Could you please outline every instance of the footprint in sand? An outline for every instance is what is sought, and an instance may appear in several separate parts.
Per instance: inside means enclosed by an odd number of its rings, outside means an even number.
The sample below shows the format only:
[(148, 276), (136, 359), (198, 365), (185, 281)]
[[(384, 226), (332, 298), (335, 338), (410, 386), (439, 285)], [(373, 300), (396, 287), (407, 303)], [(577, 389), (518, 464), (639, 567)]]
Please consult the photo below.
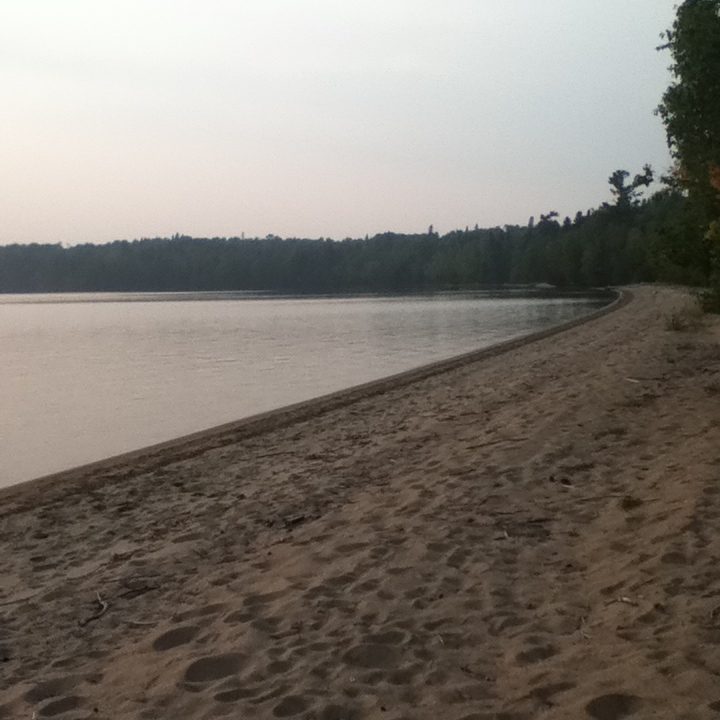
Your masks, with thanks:
[(224, 617), (223, 622), (230, 625), (248, 622), (252, 620), (256, 617), (256, 613), (243, 610), (235, 610)]
[(422, 672), (424, 665), (416, 664), (408, 667), (392, 671), (387, 676), (387, 680), (390, 684), (399, 686), (410, 685), (415, 681), (416, 676)]
[(544, 645), (542, 646), (537, 646), (521, 652), (517, 656), (517, 660), (520, 665), (525, 665), (537, 663), (547, 659), (555, 655), (557, 652), (556, 648), (551, 645)]
[(290, 695), (283, 698), (280, 703), (273, 708), (273, 716), (282, 718), (297, 715), (305, 711), (308, 707), (308, 701), (302, 696)]
[(620, 720), (635, 713), (640, 709), (642, 702), (638, 697), (626, 694), (607, 694), (595, 698), (586, 705), (586, 710), (589, 715), (596, 720)]
[(252, 698), (260, 692), (262, 688), (256, 687), (239, 687), (217, 693), (214, 698), (217, 702), (226, 703), (234, 703), (244, 699)]
[(484, 685), (480, 683), (468, 684), (451, 687), (451, 688), (441, 691), (440, 697), (443, 702), (449, 704), (462, 704), (470, 702), (476, 703), (492, 701), (496, 699), (495, 694)]
[(267, 667), (267, 672), (272, 675), (276, 675), (285, 673), (292, 668), (292, 663), (288, 660), (277, 660), (270, 663)]
[(386, 645), (399, 645), (407, 640), (407, 633), (396, 629), (391, 629), (370, 635), (367, 639), (369, 644)]
[(186, 669), (184, 677), (185, 682), (192, 683), (206, 683), (211, 682), (236, 674), (245, 665), (245, 657), (239, 654), (233, 653), (225, 654), (201, 658), (191, 663)]
[(275, 633), (280, 622), (280, 618), (272, 617), (267, 617), (265, 618), (257, 618), (251, 621), (251, 626), (256, 630), (268, 634)]
[(24, 699), (31, 704), (36, 704), (51, 698), (60, 696), (67, 692), (77, 685), (78, 678), (71, 676), (65, 676), (63, 677), (51, 678), (37, 684), (24, 694)]
[(392, 646), (373, 643), (366, 643), (353, 647), (344, 654), (343, 659), (347, 664), (358, 667), (373, 669), (383, 669), (395, 667), (398, 663), (400, 656), (398, 649)]
[(82, 706), (84, 699), (78, 696), (69, 696), (53, 700), (40, 708), (38, 715), (41, 717), (54, 717), (79, 708)]
[(556, 695), (575, 688), (575, 684), (571, 682), (560, 682), (537, 687), (530, 692), (530, 695), (537, 698), (547, 705), (552, 704), (552, 699)]
[(355, 710), (346, 706), (335, 704), (331, 704), (322, 709), (319, 714), (318, 720), (357, 720), (359, 717), (359, 713)]
[(165, 651), (188, 643), (194, 639), (200, 630), (198, 626), (191, 625), (174, 628), (162, 634), (155, 639), (153, 643), (153, 649), (157, 651)]

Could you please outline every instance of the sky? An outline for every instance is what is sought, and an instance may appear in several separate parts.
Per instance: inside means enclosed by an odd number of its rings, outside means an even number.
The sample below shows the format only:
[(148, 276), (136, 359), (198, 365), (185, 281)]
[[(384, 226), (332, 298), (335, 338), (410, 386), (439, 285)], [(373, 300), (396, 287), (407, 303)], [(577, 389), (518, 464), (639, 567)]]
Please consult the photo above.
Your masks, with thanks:
[(653, 112), (669, 82), (669, 55), (655, 51), (662, 31), (672, 25), (674, 0), (194, 0), (0, 0), (0, 243), (29, 242), (74, 244), (181, 234), (207, 236), (359, 237), (385, 231), (424, 232), (431, 224), (442, 233), (464, 226), (518, 224), (553, 209), (568, 216), (609, 199), (607, 177), (618, 167), (637, 173), (646, 161), (662, 172), (670, 165), (663, 127)]

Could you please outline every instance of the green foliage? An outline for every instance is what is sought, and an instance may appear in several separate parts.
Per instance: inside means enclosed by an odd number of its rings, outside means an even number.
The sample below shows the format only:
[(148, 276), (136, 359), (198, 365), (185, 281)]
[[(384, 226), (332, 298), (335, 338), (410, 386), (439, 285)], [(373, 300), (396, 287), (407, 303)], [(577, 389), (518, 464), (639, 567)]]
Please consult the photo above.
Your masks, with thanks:
[(667, 43), (662, 47), (672, 51), (674, 80), (665, 93), (658, 111), (665, 125), (671, 152), (677, 164), (675, 182), (687, 191), (690, 203), (689, 211), (696, 224), (695, 236), (704, 237), (704, 246), (698, 253), (699, 263), (704, 265), (711, 287), (704, 297), (704, 305), (709, 309), (720, 310), (720, 196), (720, 0), (686, 0), (678, 8), (673, 27), (665, 33)]
[(691, 197), (709, 218), (720, 217), (720, 187), (713, 187), (712, 175), (720, 165), (720, 0), (686, 0), (678, 8), (674, 26), (665, 33), (667, 43), (662, 47), (671, 50), (673, 60), (672, 71), (675, 79), (664, 95), (658, 111), (665, 125), (671, 151), (678, 164), (679, 180), (689, 191)]
[(716, 220), (711, 223), (707, 232), (704, 238), (710, 256), (711, 276), (710, 288), (701, 293), (700, 298), (703, 308), (709, 312), (720, 313), (720, 220)]

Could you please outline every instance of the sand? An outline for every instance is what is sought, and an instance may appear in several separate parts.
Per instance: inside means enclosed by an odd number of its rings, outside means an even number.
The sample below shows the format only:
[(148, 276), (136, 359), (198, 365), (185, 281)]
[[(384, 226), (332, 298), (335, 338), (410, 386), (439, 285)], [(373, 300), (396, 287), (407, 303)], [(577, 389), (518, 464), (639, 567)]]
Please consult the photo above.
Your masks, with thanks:
[(194, 445), (191, 452), (130, 460), (0, 492), (0, 718), (232, 718), (520, 720), (527, 718), (720, 718), (720, 323), (682, 332), (667, 330), (667, 317), (689, 301), (679, 289), (635, 288), (631, 302), (587, 324), (396, 387), (259, 434)]

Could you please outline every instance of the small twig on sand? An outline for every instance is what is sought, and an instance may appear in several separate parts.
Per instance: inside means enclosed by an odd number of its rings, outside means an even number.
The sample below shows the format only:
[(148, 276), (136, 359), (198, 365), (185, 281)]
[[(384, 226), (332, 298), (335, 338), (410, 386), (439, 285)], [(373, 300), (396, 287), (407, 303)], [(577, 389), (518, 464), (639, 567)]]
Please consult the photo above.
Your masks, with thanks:
[(108, 607), (108, 603), (102, 600), (99, 591), (96, 591), (96, 595), (97, 601), (100, 606), (100, 614), (102, 614), (106, 611)]
[(629, 382), (639, 384), (641, 384), (641, 380), (629, 377), (625, 377), (624, 379)]
[(80, 625), (83, 626), (99, 618), (104, 615), (110, 605), (102, 599), (99, 592), (96, 592), (96, 596), (97, 602), (99, 606), (99, 610), (94, 614), (83, 620), (78, 621)]
[(637, 607), (639, 604), (630, 598), (626, 596), (620, 596), (620, 597), (612, 599), (606, 602), (606, 606), (616, 603), (620, 603), (629, 605)]

